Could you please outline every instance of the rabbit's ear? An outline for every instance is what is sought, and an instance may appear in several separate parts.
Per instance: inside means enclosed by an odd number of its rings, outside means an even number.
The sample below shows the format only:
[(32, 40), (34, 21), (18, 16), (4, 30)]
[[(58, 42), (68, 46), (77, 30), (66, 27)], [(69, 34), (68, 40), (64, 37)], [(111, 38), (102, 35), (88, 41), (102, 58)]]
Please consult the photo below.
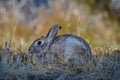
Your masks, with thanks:
[(61, 26), (59, 24), (55, 24), (55, 26), (54, 24), (52, 28), (51, 26), (51, 28), (46, 36), (46, 37), (49, 41), (53, 40), (56, 36), (58, 32), (59, 29), (61, 29)]

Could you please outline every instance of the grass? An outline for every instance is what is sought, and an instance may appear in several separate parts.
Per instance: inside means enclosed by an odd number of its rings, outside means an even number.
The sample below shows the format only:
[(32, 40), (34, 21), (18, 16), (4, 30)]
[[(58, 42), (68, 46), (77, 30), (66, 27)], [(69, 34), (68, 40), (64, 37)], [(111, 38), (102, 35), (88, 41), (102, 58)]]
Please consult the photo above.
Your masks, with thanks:
[(68, 79), (75, 80), (79, 80), (79, 79), (83, 80), (87, 79), (88, 80), (116, 80), (120, 79), (120, 68), (119, 70), (120, 64), (120, 50), (109, 51), (103, 52), (100, 54), (98, 54), (94, 55), (94, 60), (90, 63), (88, 64), (84, 63), (79, 66), (70, 67), (66, 65), (62, 65), (57, 63), (54, 63), (50, 64), (50, 63), (43, 65), (45, 64), (33, 64), (33, 59), (29, 56), (28, 55), (21, 52), (20, 54), (13, 54), (13, 53), (9, 48), (5, 48), (5, 49), (0, 51), (0, 79), (3, 80), (15, 80), (13, 79), (19, 80), (17, 79), (24, 80), (43, 80), (61, 80)]

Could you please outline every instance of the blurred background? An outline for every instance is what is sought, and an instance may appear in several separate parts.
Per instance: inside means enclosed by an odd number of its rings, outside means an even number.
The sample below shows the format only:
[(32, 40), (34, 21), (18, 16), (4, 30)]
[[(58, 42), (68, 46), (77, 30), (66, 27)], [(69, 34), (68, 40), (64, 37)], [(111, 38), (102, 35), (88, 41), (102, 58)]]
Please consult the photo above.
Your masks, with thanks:
[(59, 34), (73, 34), (81, 37), (85, 39), (90, 45), (94, 51), (97, 50), (103, 50), (106, 48), (112, 48), (116, 49), (120, 48), (120, 0), (0, 0), (0, 49), (3, 47), (5, 42), (9, 42), (10, 45), (13, 50), (17, 50), (16, 49), (21, 46), (23, 49), (27, 49), (30, 46), (33, 41), (43, 35), (46, 35), (51, 26), (52, 26), (57, 23), (61, 25), (63, 27), (62, 28), (59, 32)]

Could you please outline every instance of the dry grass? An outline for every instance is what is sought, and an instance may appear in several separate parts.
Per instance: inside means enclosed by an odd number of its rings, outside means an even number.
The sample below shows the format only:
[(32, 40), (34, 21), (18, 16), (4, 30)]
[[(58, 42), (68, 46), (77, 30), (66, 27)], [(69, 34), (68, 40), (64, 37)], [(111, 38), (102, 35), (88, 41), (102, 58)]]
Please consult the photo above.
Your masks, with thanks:
[[(41, 12), (43, 13), (38, 16), (38, 19), (40, 19), (40, 21), (38, 21), (37, 25), (31, 22), (31, 24), (27, 25), (23, 25), (17, 21), (15, 17), (11, 16), (7, 16), (2, 20), (0, 22), (0, 79), (7, 80), (59, 80), (64, 80), (68, 79), (75, 80), (116, 80), (120, 79), (120, 44), (119, 46), (120, 40), (120, 32), (117, 23), (109, 21), (110, 20), (105, 19), (106, 21), (100, 18), (96, 15), (92, 15), (87, 12), (81, 8), (79, 9), (76, 5), (73, 0), (73, 3), (69, 3), (69, 8), (66, 12), (63, 5), (66, 5), (63, 3), (55, 3), (51, 6), (53, 10), (54, 6), (54, 10), (49, 11), (43, 10), (45, 9), (40, 9), (40, 14)], [(27, 52), (28, 48), (34, 40), (42, 35), (45, 35), (51, 26), (56, 23), (60, 23), (63, 27), (59, 34), (64, 34), (69, 33), (77, 35), (83, 37), (90, 45), (93, 53), (94, 59), (90, 64), (83, 64), (78, 67), (71, 67), (64, 65), (59, 66), (59, 68), (57, 64), (48, 64), (44, 65), (38, 64), (33, 64), (33, 61), (31, 57), (27, 55)]]

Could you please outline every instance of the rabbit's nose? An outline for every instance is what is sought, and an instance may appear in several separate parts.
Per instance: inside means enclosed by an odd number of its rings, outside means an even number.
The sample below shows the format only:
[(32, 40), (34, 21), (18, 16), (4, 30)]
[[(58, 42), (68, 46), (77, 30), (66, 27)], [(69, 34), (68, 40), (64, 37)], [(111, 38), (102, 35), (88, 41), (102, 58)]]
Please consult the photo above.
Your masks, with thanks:
[(33, 47), (30, 47), (28, 51), (29, 53), (33, 53), (31, 52), (35, 50), (34, 49)]

